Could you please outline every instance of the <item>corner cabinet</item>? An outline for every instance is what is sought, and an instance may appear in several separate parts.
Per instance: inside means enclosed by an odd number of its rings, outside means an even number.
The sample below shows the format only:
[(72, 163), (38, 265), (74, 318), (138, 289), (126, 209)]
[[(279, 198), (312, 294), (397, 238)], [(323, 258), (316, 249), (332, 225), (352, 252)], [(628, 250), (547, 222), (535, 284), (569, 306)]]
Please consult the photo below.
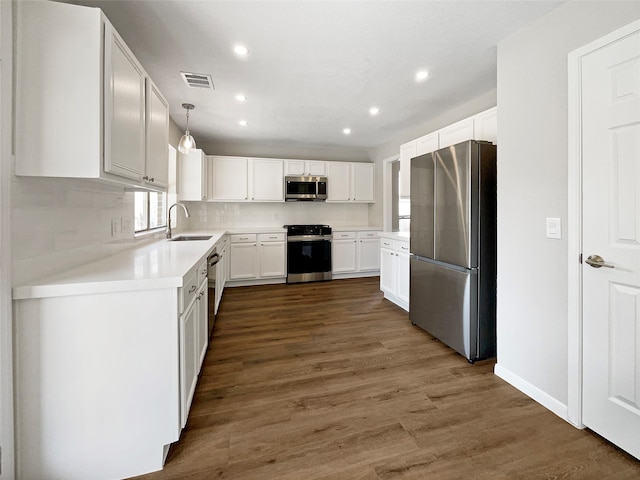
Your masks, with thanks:
[[(153, 101), (160, 98), (158, 90), (148, 99), (148, 75), (100, 9), (55, 2), (16, 2), (16, 120), (15, 133), (16, 175), (96, 179), (144, 189), (160, 189), (169, 172), (147, 175), (147, 163), (154, 154), (146, 152), (151, 140), (155, 152), (160, 142), (164, 144), (163, 156), (167, 157), (168, 133), (168, 108)], [(148, 126), (146, 117), (149, 111), (160, 113), (164, 120)], [(156, 177), (162, 179), (156, 184), (148, 179)]]

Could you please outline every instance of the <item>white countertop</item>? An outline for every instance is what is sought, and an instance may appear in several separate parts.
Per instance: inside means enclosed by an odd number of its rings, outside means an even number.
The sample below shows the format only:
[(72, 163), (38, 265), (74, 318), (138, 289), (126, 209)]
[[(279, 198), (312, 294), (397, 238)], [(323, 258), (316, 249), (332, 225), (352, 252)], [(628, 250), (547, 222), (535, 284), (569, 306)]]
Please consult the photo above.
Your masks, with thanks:
[(405, 241), (409, 241), (410, 239), (410, 232), (406, 231), (402, 232), (380, 232), (379, 235), (381, 237), (397, 240)]
[(182, 287), (184, 276), (195, 266), (206, 259), (225, 232), (208, 232), (185, 232), (174, 235), (174, 237), (202, 234), (212, 235), (209, 240), (195, 241), (177, 241), (161, 240), (124, 251), (50, 277), (33, 281), (28, 284), (13, 287), (13, 300), (123, 291)]

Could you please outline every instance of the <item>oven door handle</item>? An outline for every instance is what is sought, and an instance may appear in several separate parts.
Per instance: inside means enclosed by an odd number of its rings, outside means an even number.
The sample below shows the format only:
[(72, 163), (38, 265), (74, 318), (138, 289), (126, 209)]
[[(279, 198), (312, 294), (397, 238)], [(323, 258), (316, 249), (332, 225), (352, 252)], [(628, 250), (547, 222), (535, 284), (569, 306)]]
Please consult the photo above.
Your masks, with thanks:
[(332, 236), (330, 235), (326, 236), (310, 235), (302, 235), (298, 236), (287, 236), (287, 242), (321, 242), (326, 241), (331, 242)]

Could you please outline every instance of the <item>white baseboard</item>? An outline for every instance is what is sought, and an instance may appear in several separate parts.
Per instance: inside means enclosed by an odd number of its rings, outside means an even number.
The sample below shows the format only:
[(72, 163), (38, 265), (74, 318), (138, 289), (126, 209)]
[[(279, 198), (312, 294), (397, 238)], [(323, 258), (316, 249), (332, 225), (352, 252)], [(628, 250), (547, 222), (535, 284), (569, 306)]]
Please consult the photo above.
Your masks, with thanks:
[(495, 375), (501, 378), (555, 414), (569, 423), (567, 406), (532, 384), (528, 382), (512, 372), (506, 369), (499, 364), (496, 364), (494, 370)]

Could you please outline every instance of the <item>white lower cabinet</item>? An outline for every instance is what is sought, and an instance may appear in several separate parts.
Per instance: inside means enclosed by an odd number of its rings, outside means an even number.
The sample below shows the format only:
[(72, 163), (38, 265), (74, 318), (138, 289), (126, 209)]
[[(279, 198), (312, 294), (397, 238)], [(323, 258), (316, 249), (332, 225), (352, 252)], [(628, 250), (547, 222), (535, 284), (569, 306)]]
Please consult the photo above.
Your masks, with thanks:
[(332, 272), (333, 278), (346, 278), (378, 275), (380, 269), (379, 258), (379, 240), (377, 231), (358, 231), (342, 232), (338, 231), (333, 233), (332, 245)]
[(185, 426), (195, 390), (199, 373), (205, 356), (208, 344), (208, 333), (207, 329), (208, 307), (207, 303), (208, 297), (207, 263), (203, 262), (190, 272), (185, 278), (181, 293), (183, 311), (180, 317), (180, 375), (181, 429)]
[(333, 233), (332, 246), (332, 274), (337, 274), (356, 271), (356, 251), (357, 245), (356, 236), (356, 232), (339, 232)]
[(410, 264), (409, 241), (397, 240), (385, 238), (381, 238), (380, 249), (380, 288), (384, 293), (384, 297), (408, 311), (409, 309), (409, 283), (410, 277), (409, 272)]
[(235, 285), (243, 285), (267, 283), (284, 283), (286, 279), (286, 234), (282, 232), (267, 233), (233, 234), (229, 236), (230, 240), (229, 247), (229, 282), (230, 286)]

